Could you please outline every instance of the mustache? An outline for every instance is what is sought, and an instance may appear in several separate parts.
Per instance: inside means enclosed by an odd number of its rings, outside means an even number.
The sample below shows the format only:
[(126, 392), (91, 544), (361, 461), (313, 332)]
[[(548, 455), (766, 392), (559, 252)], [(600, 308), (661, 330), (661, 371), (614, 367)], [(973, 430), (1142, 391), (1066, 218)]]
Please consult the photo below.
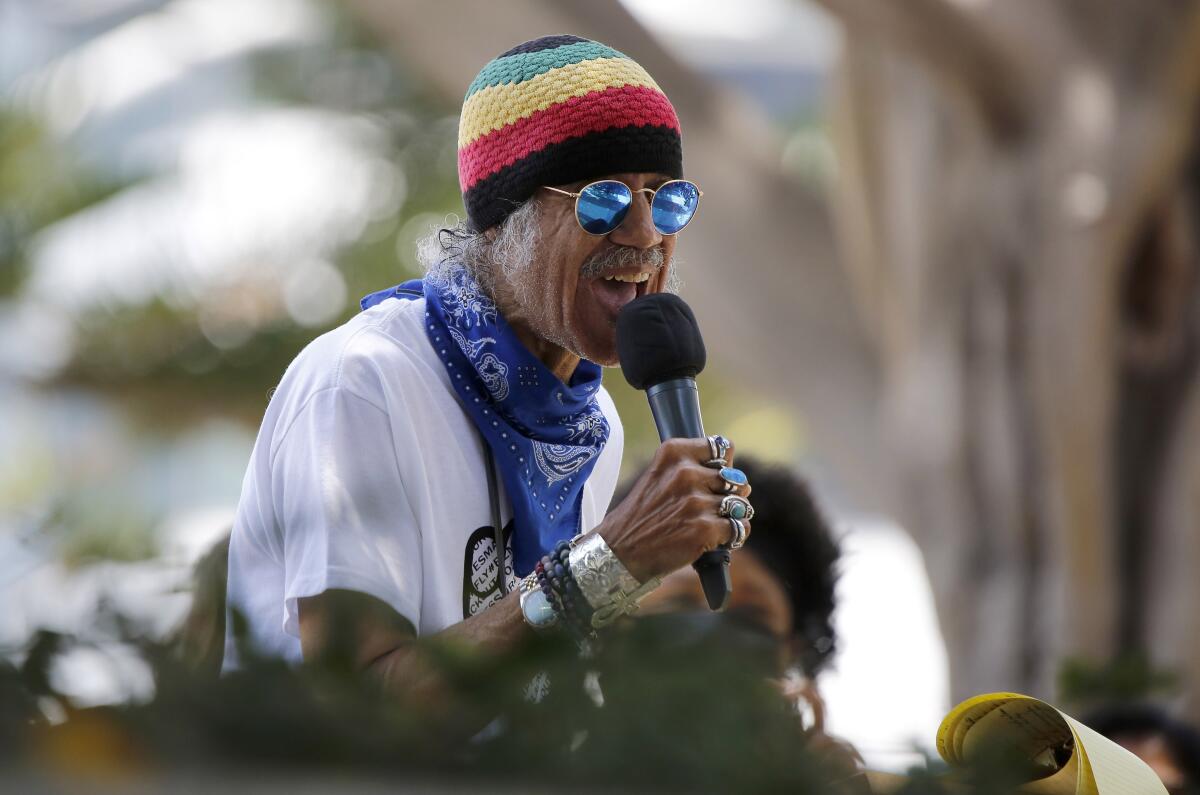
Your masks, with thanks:
[(594, 255), (586, 260), (581, 269), (580, 275), (585, 278), (592, 278), (604, 276), (611, 272), (635, 267), (642, 271), (656, 272), (665, 265), (666, 258), (661, 246), (645, 249), (633, 248), (626, 246), (618, 246)]

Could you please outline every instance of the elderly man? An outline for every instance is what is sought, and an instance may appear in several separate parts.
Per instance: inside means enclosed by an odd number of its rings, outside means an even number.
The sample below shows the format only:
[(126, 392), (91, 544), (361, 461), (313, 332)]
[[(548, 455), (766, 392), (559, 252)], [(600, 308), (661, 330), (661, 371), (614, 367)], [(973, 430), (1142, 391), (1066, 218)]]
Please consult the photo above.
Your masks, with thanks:
[[(230, 547), (228, 601), (247, 620), (248, 638), (257, 651), (295, 661), (327, 653), (332, 633), (349, 640), (354, 663), (398, 689), (419, 691), (437, 680), (412, 650), (413, 637), (436, 635), (499, 650), (531, 631), (567, 631), (581, 638), (631, 607), (663, 577), (717, 547), (746, 540), (749, 486), (731, 466), (732, 449), (721, 437), (667, 442), (626, 499), (606, 516), (621, 458), (621, 425), (601, 380), (601, 367), (617, 364), (615, 326), (618, 311), (635, 297), (669, 288), (676, 235), (693, 216), (701, 192), (683, 177), (679, 121), (667, 98), (638, 63), (609, 47), (573, 36), (551, 36), (524, 43), (486, 64), (466, 93), (459, 130), (459, 172), (468, 223), (425, 244), (426, 279), (364, 298), (364, 312), (310, 344), (288, 368), (268, 407), (245, 478)], [(240, 652), (228, 636), (224, 668), (236, 667)]]

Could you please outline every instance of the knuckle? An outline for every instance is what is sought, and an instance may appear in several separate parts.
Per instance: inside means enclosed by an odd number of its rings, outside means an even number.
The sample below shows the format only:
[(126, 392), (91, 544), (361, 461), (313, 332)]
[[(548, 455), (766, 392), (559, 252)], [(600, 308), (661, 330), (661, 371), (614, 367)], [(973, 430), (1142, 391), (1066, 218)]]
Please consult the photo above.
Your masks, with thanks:
[(706, 492), (708, 487), (711, 483), (711, 481), (714, 476), (714, 471), (698, 463), (694, 463), (688, 466), (688, 471), (690, 483), (699, 489), (703, 487)]
[(675, 458), (682, 457), (689, 448), (691, 440), (676, 437), (668, 439), (663, 442), (661, 447), (670, 457)]
[(704, 516), (706, 512), (713, 510), (711, 502), (711, 495), (698, 492), (691, 492), (688, 497), (688, 505), (689, 509), (700, 516)]

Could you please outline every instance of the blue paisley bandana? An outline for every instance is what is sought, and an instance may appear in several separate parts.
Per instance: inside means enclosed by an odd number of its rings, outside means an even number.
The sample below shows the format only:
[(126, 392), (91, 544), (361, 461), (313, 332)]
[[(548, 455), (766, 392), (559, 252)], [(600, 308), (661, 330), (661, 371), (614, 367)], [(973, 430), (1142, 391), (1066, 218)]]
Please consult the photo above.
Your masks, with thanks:
[[(460, 266), (424, 283), (427, 336), (447, 370), (460, 402), (492, 450), (514, 513), (513, 554), (516, 574), (525, 576), (558, 541), (571, 538), (580, 531), (582, 489), (611, 430), (595, 397), (601, 382), (601, 367), (581, 360), (568, 384), (564, 384), (524, 346), (471, 275)], [(414, 298), (420, 296), (421, 282), (410, 282), (363, 298), (363, 309), (388, 297)]]

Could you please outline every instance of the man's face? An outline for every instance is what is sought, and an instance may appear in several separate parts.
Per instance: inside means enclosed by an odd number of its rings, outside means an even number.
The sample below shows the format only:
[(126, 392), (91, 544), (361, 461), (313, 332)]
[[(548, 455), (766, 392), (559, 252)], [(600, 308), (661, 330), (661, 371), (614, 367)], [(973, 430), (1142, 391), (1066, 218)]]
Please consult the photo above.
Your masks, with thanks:
[[(633, 203), (620, 227), (605, 236), (586, 234), (575, 218), (573, 199), (550, 191), (539, 191), (532, 200), (539, 203), (539, 241), (528, 265), (507, 276), (508, 284), (498, 286), (498, 298), (507, 320), (589, 361), (608, 366), (617, 365), (616, 320), (620, 309), (636, 297), (665, 290), (677, 236), (663, 235), (652, 225), (648, 194), (635, 192), (641, 188), (655, 188), (670, 179), (666, 175), (646, 173), (622, 173), (606, 177), (622, 181), (635, 191)], [(593, 180), (554, 187), (575, 192)]]

